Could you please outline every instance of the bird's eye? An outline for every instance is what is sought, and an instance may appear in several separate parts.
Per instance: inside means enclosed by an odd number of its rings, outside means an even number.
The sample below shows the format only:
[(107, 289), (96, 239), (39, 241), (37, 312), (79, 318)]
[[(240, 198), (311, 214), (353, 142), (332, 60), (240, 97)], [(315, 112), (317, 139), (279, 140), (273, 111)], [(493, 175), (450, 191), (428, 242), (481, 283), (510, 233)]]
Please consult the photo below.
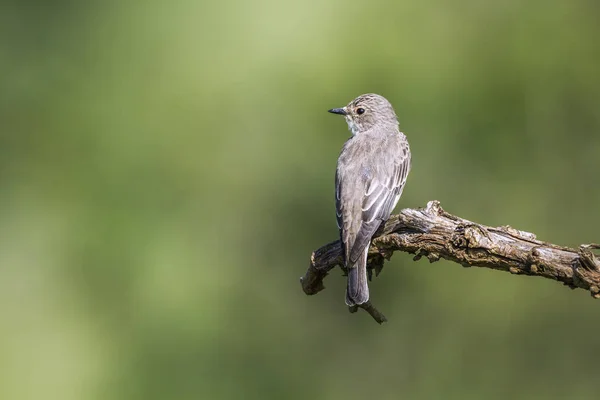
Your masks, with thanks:
[(360, 115), (364, 113), (365, 111), (365, 109), (363, 108), (357, 108), (356, 111), (356, 113)]

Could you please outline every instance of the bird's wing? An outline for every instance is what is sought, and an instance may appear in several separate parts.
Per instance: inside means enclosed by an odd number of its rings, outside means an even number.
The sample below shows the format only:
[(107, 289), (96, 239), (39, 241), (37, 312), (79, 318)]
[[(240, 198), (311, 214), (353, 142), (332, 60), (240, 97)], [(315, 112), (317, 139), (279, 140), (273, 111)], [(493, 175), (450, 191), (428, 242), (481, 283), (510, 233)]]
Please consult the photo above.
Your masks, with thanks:
[(336, 168), (335, 181), (335, 199), (336, 215), (336, 219), (337, 225), (339, 230), (341, 230), (343, 225), (343, 219), (342, 214), (343, 206), (341, 200), (342, 184), (339, 172)]
[(362, 212), (361, 223), (349, 253), (349, 263), (355, 263), (368, 245), (373, 235), (383, 220), (387, 220), (397, 203), (402, 193), (411, 165), (410, 153), (407, 142), (403, 139), (396, 142), (397, 148), (388, 153), (392, 156), (387, 159), (387, 164), (373, 166), (374, 170), (367, 183), (362, 205)]
[(349, 260), (351, 251), (355, 241), (355, 233), (360, 229), (362, 222), (360, 219), (361, 212), (361, 207), (360, 198), (356, 198), (355, 194), (365, 191), (358, 179), (350, 174), (342, 174), (339, 168), (336, 170), (335, 183), (335, 195), (336, 219), (340, 235), (340, 239), (342, 247), (342, 252), (345, 261)]

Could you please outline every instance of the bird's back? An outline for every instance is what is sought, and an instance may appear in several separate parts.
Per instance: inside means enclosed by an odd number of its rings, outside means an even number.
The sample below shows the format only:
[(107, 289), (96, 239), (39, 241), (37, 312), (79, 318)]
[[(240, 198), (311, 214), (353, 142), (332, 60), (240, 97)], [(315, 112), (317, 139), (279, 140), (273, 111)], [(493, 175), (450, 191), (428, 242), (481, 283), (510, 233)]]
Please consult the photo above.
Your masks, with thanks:
[(410, 167), (410, 155), (406, 138), (396, 127), (384, 127), (359, 134), (351, 138), (346, 142), (338, 159), (336, 174), (336, 206), (338, 225), (345, 252), (346, 259), (353, 261), (369, 243), (372, 236), (382, 221), (387, 219), (397, 202)]

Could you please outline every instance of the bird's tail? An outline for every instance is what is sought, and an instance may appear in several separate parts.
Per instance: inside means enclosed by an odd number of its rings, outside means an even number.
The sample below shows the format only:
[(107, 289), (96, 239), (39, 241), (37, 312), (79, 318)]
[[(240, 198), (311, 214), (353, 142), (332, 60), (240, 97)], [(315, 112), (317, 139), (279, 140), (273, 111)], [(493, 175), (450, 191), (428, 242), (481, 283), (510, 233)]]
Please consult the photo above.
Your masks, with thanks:
[(359, 305), (369, 301), (369, 290), (367, 280), (367, 274), (366, 267), (368, 251), (368, 246), (353, 266), (348, 266), (348, 281), (346, 293), (346, 299), (345, 301), (348, 306)]

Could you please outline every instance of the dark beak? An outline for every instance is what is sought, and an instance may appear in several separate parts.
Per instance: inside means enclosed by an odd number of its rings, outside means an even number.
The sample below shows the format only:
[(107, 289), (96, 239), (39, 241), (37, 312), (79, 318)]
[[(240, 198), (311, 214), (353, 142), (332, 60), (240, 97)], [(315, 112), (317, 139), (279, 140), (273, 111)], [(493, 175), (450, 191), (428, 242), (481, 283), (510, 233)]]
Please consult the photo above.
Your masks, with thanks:
[(328, 110), (328, 112), (341, 115), (345, 115), (347, 114), (345, 110), (342, 108), (336, 108)]

